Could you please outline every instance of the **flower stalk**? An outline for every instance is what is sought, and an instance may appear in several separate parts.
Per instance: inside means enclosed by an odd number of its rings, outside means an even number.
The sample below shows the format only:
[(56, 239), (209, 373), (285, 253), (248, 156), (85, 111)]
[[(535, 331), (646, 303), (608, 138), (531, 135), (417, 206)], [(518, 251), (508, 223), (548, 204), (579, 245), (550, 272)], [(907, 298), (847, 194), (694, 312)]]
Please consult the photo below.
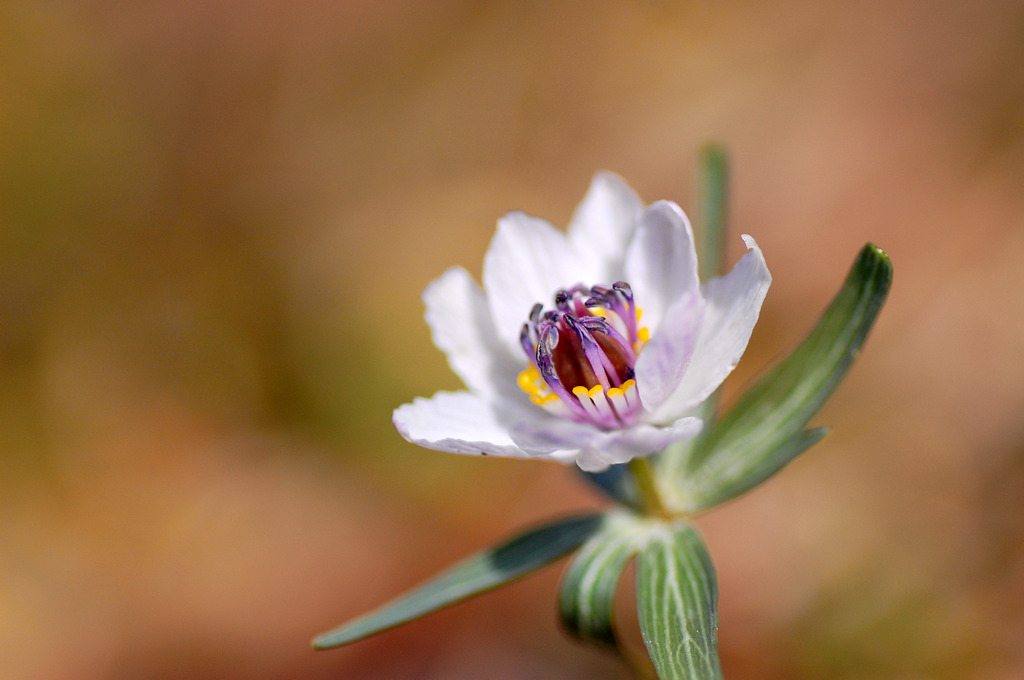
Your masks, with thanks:
[(675, 517), (663, 500), (652, 466), (647, 458), (635, 458), (629, 462), (629, 468), (635, 480), (641, 506), (646, 516), (668, 519)]

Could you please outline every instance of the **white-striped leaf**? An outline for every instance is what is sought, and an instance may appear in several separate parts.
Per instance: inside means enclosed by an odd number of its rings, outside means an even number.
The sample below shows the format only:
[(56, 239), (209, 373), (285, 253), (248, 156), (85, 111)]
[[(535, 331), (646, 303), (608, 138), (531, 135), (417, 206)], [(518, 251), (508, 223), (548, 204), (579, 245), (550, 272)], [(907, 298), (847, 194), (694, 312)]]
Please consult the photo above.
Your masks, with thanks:
[(661, 680), (722, 680), (717, 650), (718, 615), (717, 610), (717, 586), (714, 568), (701, 537), (691, 525), (683, 522), (665, 527), (651, 539), (637, 557), (636, 578), (636, 596), (642, 637)]
[(608, 516), (602, 528), (589, 539), (574, 557), (561, 582), (559, 601), (561, 619), (568, 632), (582, 640), (615, 646), (617, 642), (613, 622), (614, 599), (623, 571), (642, 544), (650, 522), (622, 513)]
[(697, 441), (688, 461), (683, 478), (693, 503), (688, 510), (697, 511), (719, 504), (744, 492), (770, 476), (825, 435), (826, 428), (804, 431), (806, 425), (828, 398), (855, 359), (886, 298), (892, 279), (892, 265), (886, 253), (869, 243), (861, 250), (843, 286), (813, 331), (797, 349), (753, 386), (735, 405)]

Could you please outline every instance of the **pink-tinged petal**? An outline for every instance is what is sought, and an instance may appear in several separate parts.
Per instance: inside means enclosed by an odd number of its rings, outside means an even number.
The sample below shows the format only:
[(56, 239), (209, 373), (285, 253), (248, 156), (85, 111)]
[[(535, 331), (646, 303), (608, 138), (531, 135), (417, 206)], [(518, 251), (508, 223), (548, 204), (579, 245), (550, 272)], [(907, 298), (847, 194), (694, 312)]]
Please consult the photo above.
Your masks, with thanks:
[(684, 213), (676, 204), (666, 201), (659, 201), (651, 205), (642, 215), (639, 226), (626, 254), (625, 273), (638, 305), (644, 312), (642, 323), (654, 333), (658, 324), (669, 307), (684, 294), (698, 289), (699, 284), (696, 255), (691, 227)]
[(489, 455), (509, 457), (531, 457), (514, 443), (509, 435), (507, 427), (498, 417), (497, 410), (492, 404), (479, 396), (468, 392), (439, 392), (429, 399), (419, 398), (396, 409), (393, 414), (393, 423), (401, 435), (410, 442), (431, 449), (448, 452), (473, 455)]
[(672, 443), (693, 438), (699, 433), (703, 426), (703, 421), (694, 417), (683, 417), (664, 427), (658, 427), (650, 425), (640, 425), (621, 430), (605, 432), (594, 438), (577, 457), (577, 464), (584, 470), (590, 472), (600, 472), (615, 464), (625, 463), (635, 458), (648, 456), (663, 450)]
[(551, 420), (547, 422), (523, 421), (516, 424), (511, 431), (513, 440), (521, 449), (535, 456), (560, 456), (559, 460), (575, 459), (581, 469), (591, 472), (601, 471), (613, 464), (624, 463), (634, 458), (646, 456), (661, 451), (671, 443), (691, 438), (698, 435), (704, 423), (698, 418), (685, 416), (666, 426), (639, 425), (619, 430), (604, 431), (589, 425), (563, 420)]
[(705, 309), (705, 301), (698, 290), (693, 290), (675, 301), (665, 313), (656, 331), (644, 347), (635, 365), (635, 376), (640, 399), (645, 409), (653, 414), (676, 390), (689, 368), (702, 333)]
[(519, 447), (531, 455), (545, 455), (560, 451), (571, 451), (573, 455), (599, 435), (601, 431), (592, 425), (555, 417), (545, 418), (522, 418), (510, 428), (510, 436)]
[(690, 364), (675, 392), (657, 409), (654, 420), (670, 419), (691, 410), (709, 396), (736, 366), (746, 348), (771, 282), (771, 277), (762, 253), (753, 238), (743, 234), (744, 242), (750, 250), (726, 276), (710, 280), (701, 287), (705, 299), (704, 324)]
[(589, 285), (600, 284), (608, 285), (624, 278), (624, 254), (644, 208), (642, 201), (620, 176), (608, 172), (602, 172), (595, 175), (586, 195), (574, 213), (568, 229), (569, 239), (573, 248), (580, 255), (586, 270), (584, 282)]
[(513, 357), (497, 336), (487, 301), (482, 290), (462, 267), (453, 267), (427, 286), (422, 296), (426, 307), (426, 320), (431, 329), (435, 345), (447, 355), (449, 364), (470, 390), (485, 395), (522, 395), (516, 384), (516, 376), (523, 369), (522, 357)]
[(483, 267), (483, 282), (498, 335), (511, 351), (520, 352), (518, 340), (521, 328), (535, 303), (551, 306), (556, 290), (575, 284), (580, 273), (579, 261), (569, 247), (566, 235), (545, 221), (514, 211), (499, 220), (496, 233), (485, 256)]

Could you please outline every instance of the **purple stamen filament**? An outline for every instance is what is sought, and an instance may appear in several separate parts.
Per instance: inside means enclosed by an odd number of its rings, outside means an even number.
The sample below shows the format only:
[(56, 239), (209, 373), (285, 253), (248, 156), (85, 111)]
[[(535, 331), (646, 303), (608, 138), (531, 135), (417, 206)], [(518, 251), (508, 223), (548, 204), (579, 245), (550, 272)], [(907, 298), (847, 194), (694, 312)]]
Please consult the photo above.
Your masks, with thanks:
[(534, 306), (520, 336), (521, 344), (532, 365), (519, 375), (519, 386), (529, 394), (533, 402), (566, 417), (610, 429), (631, 424), (642, 410), (633, 376), (637, 357), (647, 337), (647, 329), (638, 327), (639, 311), (635, 306), (629, 284), (618, 282), (611, 287), (597, 286), (588, 289), (581, 285), (558, 291), (554, 297), (554, 310), (543, 311), (541, 303)]

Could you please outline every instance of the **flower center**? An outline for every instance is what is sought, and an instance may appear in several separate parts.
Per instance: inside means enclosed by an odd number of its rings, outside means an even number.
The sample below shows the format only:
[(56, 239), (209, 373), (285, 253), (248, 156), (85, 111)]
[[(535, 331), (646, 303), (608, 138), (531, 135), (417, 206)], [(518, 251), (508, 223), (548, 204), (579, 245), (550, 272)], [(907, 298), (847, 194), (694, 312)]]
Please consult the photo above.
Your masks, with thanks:
[(630, 285), (618, 281), (612, 287), (579, 285), (558, 291), (554, 298), (554, 309), (545, 310), (540, 302), (534, 306), (520, 336), (521, 343), (531, 365), (519, 375), (518, 383), (535, 404), (580, 422), (589, 422), (604, 428), (616, 428), (631, 424), (642, 409), (634, 378), (634, 367), (638, 356), (648, 338), (648, 329), (639, 325), (641, 311), (635, 306)]

